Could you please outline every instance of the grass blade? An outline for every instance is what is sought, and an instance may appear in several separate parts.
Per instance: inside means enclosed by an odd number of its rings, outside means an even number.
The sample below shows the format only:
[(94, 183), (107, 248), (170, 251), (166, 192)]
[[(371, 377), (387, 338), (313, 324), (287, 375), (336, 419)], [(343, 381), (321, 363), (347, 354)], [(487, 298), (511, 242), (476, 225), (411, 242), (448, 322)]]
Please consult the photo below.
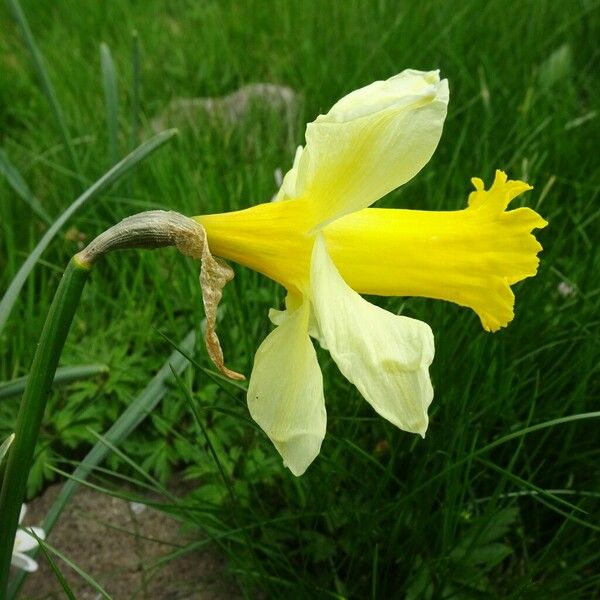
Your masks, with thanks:
[(43, 553), (45, 558), (55, 575), (67, 597), (71, 600), (76, 600), (76, 598), (59, 568), (48, 550), (47, 546), (41, 538), (37, 535), (33, 529), (26, 531), (37, 541), (42, 553)]
[(139, 37), (137, 31), (133, 31), (132, 36), (132, 76), (131, 99), (131, 113), (130, 136), (130, 148), (134, 148), (138, 142), (139, 128), (140, 96), (140, 50)]
[(118, 144), (118, 103), (117, 80), (115, 67), (111, 52), (108, 46), (104, 42), (100, 46), (101, 67), (106, 109), (106, 117), (109, 146), (109, 154), (112, 165), (116, 163), (119, 157)]
[(10, 446), (14, 440), (16, 434), (12, 433), (4, 440), (0, 446), (0, 466), (1, 466), (4, 458)]
[(0, 446), (0, 481), (2, 481), (4, 477), (5, 468), (5, 464), (4, 459), (7, 453), (15, 438), (15, 434), (11, 433), (2, 443)]
[(554, 427), (555, 426), (590, 419), (600, 418), (600, 410), (591, 412), (575, 414), (546, 421), (520, 429), (509, 434), (503, 436), (484, 446), (470, 452), (465, 456), (454, 462), (441, 471), (430, 477), (422, 484), (414, 488), (403, 497), (406, 499), (415, 496), (434, 482), (445, 476), (450, 472), (471, 460), (489, 451), (514, 439), (517, 439), (530, 433)]
[[(91, 364), (89, 365), (80, 365), (64, 367), (57, 369), (53, 382), (53, 386), (60, 385), (64, 385), (77, 380), (90, 378), (99, 375), (108, 375), (109, 369), (108, 365), (98, 364)], [(6, 382), (0, 382), (0, 400), (19, 396), (24, 390), (29, 376), (25, 376)]]
[(234, 491), (232, 487), (230, 479), (222, 462), (202, 421), (196, 408), (191, 392), (178, 375), (174, 372), (173, 374), (176, 380), (178, 387), (184, 396), (192, 413), (196, 423), (209, 449), (211, 455), (219, 471), (221, 477), (229, 493), (231, 500), (235, 506), (236, 500)]
[(58, 232), (74, 213), (86, 203), (96, 197), (134, 168), (139, 163), (154, 151), (168, 141), (177, 133), (175, 129), (162, 132), (142, 144), (114, 166), (72, 203), (57, 219), (44, 235), (17, 273), (0, 302), (0, 330), (1, 332), (11, 312), (20, 291), (30, 273), (40, 257)]
[(82, 171), (73, 146), (59, 101), (51, 81), (44, 62), (44, 58), (38, 48), (24, 13), (18, 0), (7, 0), (10, 9), (21, 30), (27, 46), (29, 50), (43, 91), (49, 103), (69, 157), (71, 163), (80, 180), (84, 180)]
[[(178, 374), (182, 373), (189, 364), (188, 359), (175, 350), (147, 386), (123, 413), (104, 435), (101, 439), (109, 441), (112, 445), (116, 446), (129, 436), (161, 400), (170, 388), (169, 383), (172, 379), (171, 367)], [(72, 478), (65, 483), (46, 516), (42, 527), (48, 536), (63, 510), (81, 482), (90, 474), (95, 467), (101, 463), (110, 452), (110, 447), (101, 441), (98, 441), (73, 472)], [(8, 597), (15, 597), (27, 574), (21, 570), (15, 577), (11, 585)], [(191, 331), (180, 344), (181, 348), (187, 353), (193, 353), (195, 341), (195, 332)]]
[(39, 201), (32, 193), (16, 167), (12, 164), (4, 150), (0, 147), (0, 172), (6, 179), (8, 183), (15, 193), (30, 206), (33, 212), (49, 225), (52, 225), (52, 220)]

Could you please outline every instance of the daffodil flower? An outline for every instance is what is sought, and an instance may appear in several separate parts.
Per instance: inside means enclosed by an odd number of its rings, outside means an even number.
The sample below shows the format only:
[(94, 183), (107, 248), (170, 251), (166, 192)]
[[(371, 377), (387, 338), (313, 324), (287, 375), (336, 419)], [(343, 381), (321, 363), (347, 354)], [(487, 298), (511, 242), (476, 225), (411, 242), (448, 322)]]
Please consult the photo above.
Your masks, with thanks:
[(379, 414), (403, 430), (424, 435), (428, 425), (427, 410), (434, 396), (428, 370), (434, 356), (434, 339), (430, 327), (421, 321), (394, 314), (368, 302), (359, 295), (418, 296), (448, 300), (475, 310), (486, 330), (497, 331), (513, 318), (514, 296), (509, 286), (536, 273), (540, 246), (530, 231), (547, 224), (536, 212), (525, 207), (506, 212), (509, 201), (531, 187), (521, 181), (511, 181), (499, 170), (491, 189), (485, 190), (481, 179), (472, 179), (475, 187), (464, 210), (442, 212), (367, 208), (377, 200), (414, 177), (430, 159), (441, 137), (449, 96), (447, 81), (439, 79), (439, 73), (407, 70), (385, 81), (379, 81), (348, 94), (306, 128), (306, 145), (298, 149), (292, 168), (285, 176), (275, 200), (239, 212), (194, 217), (205, 229), (211, 253), (254, 269), (287, 288), (286, 309), (269, 313), (276, 327), (258, 347), (248, 389), (249, 412), (272, 441), (293, 474), (301, 476), (318, 454), (327, 428), (322, 376), (311, 337), (330, 353), (338, 368)]
[[(15, 536), (11, 565), (28, 572), (35, 572), (38, 568), (38, 563), (32, 558), (25, 553), (38, 546), (38, 541), (29, 533), (22, 529), (18, 529)], [(40, 527), (31, 527), (30, 529), (34, 531), (38, 538), (45, 539), (45, 533)], [(21, 523), (26, 513), (27, 508), (24, 503), (21, 508), (19, 519), (19, 524)]]

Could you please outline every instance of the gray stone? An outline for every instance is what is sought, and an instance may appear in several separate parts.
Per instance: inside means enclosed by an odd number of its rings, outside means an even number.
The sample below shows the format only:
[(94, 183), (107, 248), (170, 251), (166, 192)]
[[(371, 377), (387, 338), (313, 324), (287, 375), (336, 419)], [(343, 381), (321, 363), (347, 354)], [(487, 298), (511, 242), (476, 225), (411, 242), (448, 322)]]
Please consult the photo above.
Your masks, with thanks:
[(234, 127), (246, 121), (256, 111), (276, 113), (285, 120), (288, 129), (292, 131), (299, 106), (300, 99), (298, 94), (291, 88), (286, 86), (268, 83), (252, 83), (241, 87), (232, 93), (218, 97), (175, 98), (171, 100), (164, 110), (151, 121), (151, 127), (156, 132), (173, 127), (183, 128), (197, 125), (201, 118), (212, 120), (225, 127)]

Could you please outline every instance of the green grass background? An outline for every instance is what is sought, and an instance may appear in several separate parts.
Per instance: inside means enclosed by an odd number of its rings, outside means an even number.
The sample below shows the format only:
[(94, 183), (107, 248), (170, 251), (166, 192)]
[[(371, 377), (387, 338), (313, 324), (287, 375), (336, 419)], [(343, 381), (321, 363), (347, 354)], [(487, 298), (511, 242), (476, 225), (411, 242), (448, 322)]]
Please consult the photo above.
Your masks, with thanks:
[[(197, 364), (111, 459), (96, 480), (114, 493), (124, 477), (138, 481), (136, 499), (182, 470), (195, 487), (190, 497), (164, 506), (227, 553), (230, 571), (248, 598), (263, 589), (269, 597), (420, 598), (592, 598), (600, 592), (598, 529), (598, 426), (593, 418), (563, 423), (563, 419), (598, 407), (598, 262), (600, 4), (596, 1), (305, 1), (61, 1), (22, 2), (64, 113), (81, 176), (74, 169), (20, 33), (6, 6), (0, 8), (0, 144), (46, 212), (54, 218), (113, 163), (99, 51), (101, 41), (110, 47), (117, 75), (118, 157), (147, 135), (148, 123), (175, 97), (220, 96), (251, 82), (274, 82), (292, 87), (303, 97), (292, 136), (281, 119), (256, 118), (231, 129), (203, 120), (149, 158), (126, 180), (76, 214), (49, 248), (27, 282), (0, 339), (0, 381), (26, 375), (45, 315), (64, 265), (79, 246), (66, 231), (72, 226), (88, 240), (124, 216), (151, 208), (169, 208), (191, 215), (246, 207), (269, 199), (275, 193), (274, 169), (288, 169), (305, 124), (347, 92), (406, 68), (439, 69), (450, 81), (451, 101), (443, 138), (433, 159), (413, 181), (388, 196), (381, 205), (425, 209), (454, 209), (464, 206), (473, 175), (490, 182), (497, 167), (536, 186), (522, 200), (551, 222), (538, 236), (544, 247), (539, 275), (516, 286), (516, 317), (507, 329), (493, 335), (483, 332), (476, 315), (461, 307), (425, 299), (390, 299), (383, 305), (429, 322), (436, 336), (436, 358), (431, 370), (436, 394), (426, 441), (402, 432), (376, 417), (323, 351), (318, 354), (324, 373), (329, 422), (322, 453), (302, 479), (293, 478), (259, 429), (249, 421), (243, 391), (211, 376), (209, 359), (198, 344)], [(163, 363), (177, 341), (203, 317), (196, 265), (171, 250), (112, 254), (96, 268), (67, 342), (62, 364), (106, 363), (110, 377), (75, 383), (52, 393), (28, 490), (34, 496), (55, 476), (52, 466), (68, 470), (112, 423)], [(228, 365), (249, 375), (255, 350), (270, 329), (267, 308), (282, 305), (283, 291), (258, 275), (236, 267), (236, 283), (225, 290), (220, 335)], [(5, 289), (48, 225), (0, 178), (0, 291)], [(11, 432), (19, 400), (0, 400), (0, 437)], [(138, 87), (132, 74), (132, 30), (139, 35), (140, 71)], [(208, 439), (199, 429), (185, 396), (190, 391)], [(574, 291), (566, 298), (557, 289), (563, 281)], [(526, 427), (547, 423), (537, 431), (522, 433)], [(486, 449), (493, 442), (511, 434), (512, 438)]]

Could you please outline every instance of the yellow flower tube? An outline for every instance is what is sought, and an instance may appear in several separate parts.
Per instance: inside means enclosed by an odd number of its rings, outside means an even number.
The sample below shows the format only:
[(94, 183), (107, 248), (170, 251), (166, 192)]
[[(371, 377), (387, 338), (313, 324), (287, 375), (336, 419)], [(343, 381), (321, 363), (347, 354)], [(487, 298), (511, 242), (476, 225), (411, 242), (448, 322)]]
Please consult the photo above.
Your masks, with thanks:
[[(359, 293), (386, 296), (416, 296), (447, 300), (473, 309), (479, 315), (485, 330), (495, 331), (512, 320), (514, 299), (510, 286), (536, 273), (539, 262), (537, 254), (542, 248), (530, 231), (548, 224), (537, 213), (527, 207), (505, 212), (509, 201), (532, 187), (520, 181), (508, 181), (504, 172), (498, 171), (491, 189), (486, 192), (480, 179), (473, 180), (478, 188), (471, 194), (468, 208), (457, 211), (428, 211), (393, 209), (365, 209), (340, 218), (322, 229), (331, 257), (348, 285)], [(305, 201), (286, 201), (263, 204), (238, 212), (194, 217), (205, 227), (213, 253), (262, 273), (281, 284), (292, 293), (298, 294), (306, 282), (314, 239)]]
[(301, 475), (318, 454), (327, 425), (321, 375), (310, 336), (327, 349), (341, 370), (379, 414), (404, 430), (424, 435), (428, 425), (427, 409), (434, 395), (427, 370), (434, 356), (433, 334), (427, 324), (388, 312), (365, 301), (359, 294), (427, 297), (446, 300), (474, 309), (486, 330), (495, 331), (513, 319), (514, 296), (509, 286), (536, 273), (541, 247), (530, 231), (547, 223), (530, 208), (506, 209), (511, 200), (531, 187), (524, 182), (510, 180), (499, 170), (489, 191), (478, 178), (464, 211), (422, 211), (368, 208), (371, 204), (415, 175), (428, 162), (440, 138), (448, 101), (448, 84), (437, 73), (407, 70), (388, 80), (376, 82), (346, 96), (307, 127), (305, 146), (297, 151), (292, 169), (287, 173), (275, 201), (237, 212), (194, 217), (204, 227), (211, 253), (249, 267), (282, 284), (288, 292), (285, 310), (270, 313), (276, 328), (258, 348), (249, 385), (248, 402), (252, 416), (266, 432), (294, 474)]

